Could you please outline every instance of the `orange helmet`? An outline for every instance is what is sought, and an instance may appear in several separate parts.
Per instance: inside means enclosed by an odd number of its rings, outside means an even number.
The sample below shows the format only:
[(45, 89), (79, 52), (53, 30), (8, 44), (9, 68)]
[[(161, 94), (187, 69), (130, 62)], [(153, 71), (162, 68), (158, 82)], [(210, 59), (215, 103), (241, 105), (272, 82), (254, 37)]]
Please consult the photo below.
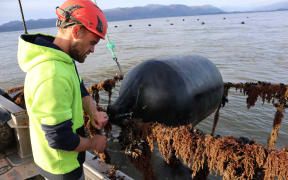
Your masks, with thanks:
[(103, 39), (105, 39), (105, 37), (107, 30), (107, 21), (105, 16), (101, 9), (90, 0), (66, 0), (60, 7), (56, 7), (56, 13), (58, 17), (57, 24), (58, 27), (67, 27), (76, 24), (81, 24), (87, 28), (90, 31), (96, 34), (102, 38)]

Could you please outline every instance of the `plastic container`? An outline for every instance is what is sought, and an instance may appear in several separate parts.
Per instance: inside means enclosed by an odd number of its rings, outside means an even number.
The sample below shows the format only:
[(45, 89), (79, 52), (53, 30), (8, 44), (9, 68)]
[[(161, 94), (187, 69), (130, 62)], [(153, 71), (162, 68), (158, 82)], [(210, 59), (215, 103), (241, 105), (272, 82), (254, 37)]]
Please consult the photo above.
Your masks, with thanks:
[(13, 122), (16, 126), (29, 126), (29, 120), (26, 110), (21, 109), (23, 110), (22, 111), (11, 113), (11, 115)]
[(21, 125), (15, 125), (14, 121), (13, 120), (9, 120), (8, 123), (9, 126), (14, 129), (16, 139), (17, 143), (17, 149), (18, 155), (22, 158), (26, 158), (32, 156), (32, 151), (30, 138), (29, 127), (28, 125), (24, 126), (25, 125), (19, 126)]

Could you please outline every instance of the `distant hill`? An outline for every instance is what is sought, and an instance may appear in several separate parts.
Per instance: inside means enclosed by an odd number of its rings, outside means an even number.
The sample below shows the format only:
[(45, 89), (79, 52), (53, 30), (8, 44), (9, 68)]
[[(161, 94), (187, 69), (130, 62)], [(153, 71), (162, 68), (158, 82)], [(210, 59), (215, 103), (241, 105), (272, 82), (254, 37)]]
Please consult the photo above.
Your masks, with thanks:
[[(171, 5), (167, 6), (161, 5), (148, 5), (143, 7), (123, 8), (119, 8), (104, 10), (104, 12), (108, 20), (109, 21), (132, 20), (136, 19), (151, 18), (168, 17), (185, 16), (200, 15), (209, 14), (213, 14), (226, 13), (220, 9), (210, 5), (198, 6), (191, 6), (191, 7), (183, 5)], [(26, 21), (27, 28), (30, 29), (42, 28), (55, 27), (56, 19), (54, 18), (52, 19), (48, 19), (30, 20)], [(23, 29), (23, 25), (21, 21), (11, 21), (0, 26), (0, 32), (15, 31)]]
[(144, 7), (122, 8), (117, 8), (104, 11), (105, 14), (108, 20), (112, 21), (121, 20), (130, 20), (135, 19), (152, 18), (167, 17), (186, 16), (198, 15), (209, 14), (216, 14), (223, 13), (225, 12), (220, 9), (210, 5), (198, 6), (193, 6), (191, 7), (183, 5), (171, 5), (167, 6), (161, 5), (148, 5)]
[[(53, 26), (55, 27), (56, 22), (56, 18), (52, 18), (54, 19), (46, 19), (30, 20), (26, 21), (26, 23), (28, 30), (31, 29), (44, 28), (53, 27)], [(0, 26), (0, 32), (4, 32), (13, 31), (23, 30), (24, 29), (22, 21), (11, 21), (9, 22), (4, 24)]]
[(268, 11), (283, 10), (288, 10), (288, 1), (284, 1), (286, 2), (281, 2), (275, 3), (265, 6), (260, 7), (254, 10), (257, 11)]

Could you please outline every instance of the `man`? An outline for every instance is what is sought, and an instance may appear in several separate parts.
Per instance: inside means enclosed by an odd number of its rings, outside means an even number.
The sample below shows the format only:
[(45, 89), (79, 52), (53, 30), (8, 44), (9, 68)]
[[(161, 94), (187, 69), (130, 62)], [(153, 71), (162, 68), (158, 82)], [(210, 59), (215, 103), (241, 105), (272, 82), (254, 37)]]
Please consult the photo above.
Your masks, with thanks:
[(74, 61), (83, 63), (88, 55), (94, 52), (94, 48), (100, 39), (104, 39), (107, 29), (107, 22), (103, 13), (94, 3), (89, 0), (68, 0), (61, 6), (56, 8), (58, 32), (55, 38), (51, 36), (41, 34), (23, 35), (19, 38), (18, 57), (18, 62), (20, 67), (26, 74), (24, 89), (26, 106), (29, 117), (30, 134), (34, 160), (41, 175), (50, 180), (65, 179), (83, 179), (83, 165), (86, 150), (95, 150), (102, 153), (106, 147), (107, 140), (105, 136), (97, 135), (90, 139), (85, 137), (84, 130), (83, 109), (96, 124), (96, 128), (100, 129), (104, 127), (108, 120), (107, 114), (103, 112), (97, 112), (95, 104), (84, 86), (83, 82), (79, 76)]

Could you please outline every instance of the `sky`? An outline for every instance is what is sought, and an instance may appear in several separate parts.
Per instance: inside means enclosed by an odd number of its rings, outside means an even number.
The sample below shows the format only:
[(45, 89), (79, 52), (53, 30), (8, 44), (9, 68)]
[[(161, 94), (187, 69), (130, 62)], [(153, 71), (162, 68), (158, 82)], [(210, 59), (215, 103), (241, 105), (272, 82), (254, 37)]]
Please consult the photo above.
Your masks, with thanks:
[[(240, 11), (251, 10), (258, 7), (284, 1), (285, 0), (181, 0), (183, 1), (175, 0), (147, 0), (143, 1), (129, 0), (97, 0), (98, 6), (102, 9), (110, 9), (120, 7), (127, 7), (144, 6), (150, 4), (160, 4), (164, 5), (177, 4), (181, 4), (191, 6), (196, 6), (209, 4), (217, 7), (223, 10), (228, 11)], [(34, 19), (41, 19), (56, 18), (55, 10), (56, 6), (61, 5), (65, 0), (53, 0), (49, 1), (37, 0), (21, 0), (25, 18), (25, 20)], [(19, 7), (18, 0), (0, 0), (0, 5), (1, 9), (0, 14), (0, 25), (14, 20), (20, 20), (22, 21)]]

